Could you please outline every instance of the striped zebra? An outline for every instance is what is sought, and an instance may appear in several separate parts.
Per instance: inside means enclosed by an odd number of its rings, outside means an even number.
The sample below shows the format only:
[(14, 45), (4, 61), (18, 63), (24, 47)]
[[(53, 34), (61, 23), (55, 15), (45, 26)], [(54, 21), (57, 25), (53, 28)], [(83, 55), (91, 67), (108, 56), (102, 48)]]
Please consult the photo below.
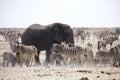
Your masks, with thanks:
[[(52, 52), (51, 56), (50, 54), (51, 64), (49, 65), (54, 66), (54, 64), (61, 66), (62, 63), (64, 63), (64, 58), (61, 56), (62, 55), (57, 52)], [(56, 64), (56, 62), (59, 62), (59, 64)]]
[(77, 60), (79, 64), (80, 62), (81, 64), (82, 65), (84, 61), (84, 49), (79, 46), (75, 46), (75, 45), (71, 47), (65, 45), (59, 44), (53, 44), (51, 51), (54, 52), (52, 51), (56, 51), (60, 53), (62, 57), (63, 56), (65, 59), (70, 58), (71, 61)]

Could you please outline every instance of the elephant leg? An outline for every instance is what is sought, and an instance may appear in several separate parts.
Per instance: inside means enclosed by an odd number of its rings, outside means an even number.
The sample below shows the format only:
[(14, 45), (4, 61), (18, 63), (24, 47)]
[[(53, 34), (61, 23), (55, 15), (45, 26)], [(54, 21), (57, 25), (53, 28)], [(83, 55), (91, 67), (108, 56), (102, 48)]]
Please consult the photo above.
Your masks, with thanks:
[(50, 50), (46, 50), (46, 58), (44, 64), (45, 65), (47, 65), (51, 62), (50, 57), (51, 51)]
[(37, 52), (37, 55), (35, 55), (35, 59), (37, 64), (41, 65), (39, 57), (40, 51), (39, 49)]

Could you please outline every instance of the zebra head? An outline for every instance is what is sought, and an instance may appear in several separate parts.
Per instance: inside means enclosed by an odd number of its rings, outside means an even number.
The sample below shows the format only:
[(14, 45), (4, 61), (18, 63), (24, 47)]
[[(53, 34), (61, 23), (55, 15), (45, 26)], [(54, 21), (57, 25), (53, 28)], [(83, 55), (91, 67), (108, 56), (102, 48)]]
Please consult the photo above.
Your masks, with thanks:
[(52, 49), (51, 47), (51, 52), (57, 52), (55, 51), (59, 52), (63, 51), (63, 49), (64, 45), (60, 44), (53, 44)]

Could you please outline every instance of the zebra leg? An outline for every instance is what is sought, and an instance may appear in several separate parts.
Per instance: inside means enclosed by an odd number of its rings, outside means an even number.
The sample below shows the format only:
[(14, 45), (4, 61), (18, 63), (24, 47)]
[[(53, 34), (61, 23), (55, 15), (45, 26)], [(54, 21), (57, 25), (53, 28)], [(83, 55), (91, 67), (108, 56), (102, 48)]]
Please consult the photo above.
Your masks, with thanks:
[(67, 66), (67, 62), (68, 58), (66, 56), (63, 61), (64, 65)]
[(110, 59), (110, 66), (112, 67), (114, 63), (114, 58)]
[(33, 64), (34, 60), (31, 56), (31, 59), (27, 61), (29, 61), (29, 66), (30, 68)]
[(70, 64), (72, 65), (70, 66), (74, 66), (76, 62), (76, 59), (78, 58), (71, 58)]
[(31, 67), (33, 63), (33, 60), (31, 60), (33, 59), (29, 60), (29, 67)]
[(9, 64), (9, 61), (7, 61), (7, 68)]
[(31, 58), (29, 61), (28, 58), (25, 62), (26, 66), (29, 67), (31, 63)]
[(61, 64), (59, 63), (61, 62), (56, 60), (56, 66), (60, 66)]
[(13, 68), (15, 64), (13, 63), (15, 62), (12, 62), (12, 66)]
[(84, 59), (83, 61), (84, 57), (81, 53), (79, 57), (79, 62), (81, 65), (82, 66), (84, 62)]
[(22, 68), (23, 61), (24, 60), (20, 59), (20, 65)]
[(31, 64), (30, 66), (33, 66), (35, 61), (34, 57), (32, 57)]
[(3, 67), (5, 67), (5, 60), (3, 58)]
[(116, 67), (117, 65), (117, 59), (118, 58), (114, 57), (113, 62), (113, 66)]
[(55, 60), (51, 60), (51, 65), (54, 66)]

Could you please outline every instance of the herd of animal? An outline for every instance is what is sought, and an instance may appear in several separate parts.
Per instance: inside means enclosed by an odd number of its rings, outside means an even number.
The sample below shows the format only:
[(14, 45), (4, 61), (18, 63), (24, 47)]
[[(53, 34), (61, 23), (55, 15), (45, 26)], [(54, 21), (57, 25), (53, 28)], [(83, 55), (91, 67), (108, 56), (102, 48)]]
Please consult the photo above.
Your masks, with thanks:
[[(96, 66), (100, 64), (105, 64), (103, 65), (109, 64), (111, 66), (120, 66), (120, 45), (115, 45), (117, 46), (112, 47), (112, 43), (116, 40), (118, 40), (119, 42), (118, 36), (120, 36), (112, 33), (108, 33), (107, 31), (107, 34), (100, 33), (98, 37), (98, 33), (97, 36), (98, 38), (99, 36), (98, 44), (97, 49), (98, 47), (98, 51), (94, 54), (92, 48), (91, 49), (92, 45), (93, 44), (89, 43), (88, 42), (87, 47), (84, 48), (80, 46), (73, 44), (68, 44), (62, 43), (64, 44), (53, 43), (51, 48), (50, 50), (51, 52), (50, 57), (50, 61), (48, 65), (50, 66), (59, 65), (65, 65), (63, 66), (72, 65), (81, 65), (79, 66), (86, 65), (92, 65)], [(16, 65), (17, 64), (21, 66), (22, 67), (24, 63), (27, 67), (29, 67), (33, 66), (33, 63), (34, 65), (36, 61), (36, 57), (39, 57), (38, 52), (38, 50), (36, 46), (32, 45), (26, 45), (18, 42), (18, 38), (22, 36), (23, 35), (19, 35), (19, 33), (14, 31), (13, 32), (5, 31), (7, 32), (3, 31), (3, 33), (1, 30), (0, 34), (4, 36), (6, 41), (8, 41), (10, 45), (11, 51), (7, 51), (3, 53), (2, 58), (3, 56), (3, 64), (4, 68), (6, 66), (8, 67), (10, 62), (12, 65), (12, 67)], [(109, 52), (108, 49), (106, 52), (106, 45), (109, 44), (111, 45)], [(82, 35), (81, 39), (83, 37), (83, 33), (82, 31)], [(101, 47), (104, 47), (102, 50)], [(87, 35), (88, 33), (90, 37), (90, 35), (88, 32)], [(85, 35), (84, 38), (85, 40)], [(79, 34), (78, 36), (80, 36)], [(84, 40), (83, 41), (84, 43)]]
[[(53, 64), (55, 60), (58, 61), (64, 61), (64, 64), (65, 66), (67, 61), (65, 61), (69, 59), (67, 58), (70, 58), (70, 65), (71, 63), (72, 62), (74, 63), (72, 64), (82, 65), (86, 64), (88, 65), (92, 65), (105, 64), (103, 65), (109, 64), (111, 66), (120, 66), (120, 45), (118, 45), (110, 49), (110, 51), (100, 50), (97, 51), (94, 57), (92, 49), (88, 47), (86, 48), (85, 49), (79, 46), (76, 46), (74, 45), (70, 47), (71, 46), (68, 46), (60, 44), (54, 44), (52, 48), (53, 53), (54, 52), (56, 51), (56, 53), (54, 53), (50, 56), (52, 56), (52, 62)], [(75, 62), (73, 62), (74, 61), (75, 59)]]
[[(110, 49), (110, 51), (99, 50), (94, 57), (93, 52), (91, 48), (85, 48), (85, 49), (79, 46), (75, 46), (75, 45), (72, 46), (60, 44), (53, 44), (51, 51), (52, 51), (52, 54), (50, 55), (51, 61), (49, 65), (53, 66), (58, 64), (56, 63), (59, 62), (59, 65), (81, 65), (81, 66), (85, 64), (90, 65), (95, 65), (103, 63), (106, 64), (110, 64), (110, 66), (119, 66), (120, 64), (120, 45), (118, 45)], [(16, 53), (12, 52), (13, 51), (4, 52), (3, 55), (3, 65), (5, 68), (5, 64), (8, 68), (8, 64), (11, 63), (12, 63), (12, 66), (15, 66), (16, 63), (22, 67), (22, 66), (24, 62), (27, 67), (33, 66), (33, 65), (35, 62), (35, 55), (37, 55), (37, 49), (33, 46), (32, 45), (28, 46), (21, 44), (19, 44), (19, 45), (15, 47)]]

